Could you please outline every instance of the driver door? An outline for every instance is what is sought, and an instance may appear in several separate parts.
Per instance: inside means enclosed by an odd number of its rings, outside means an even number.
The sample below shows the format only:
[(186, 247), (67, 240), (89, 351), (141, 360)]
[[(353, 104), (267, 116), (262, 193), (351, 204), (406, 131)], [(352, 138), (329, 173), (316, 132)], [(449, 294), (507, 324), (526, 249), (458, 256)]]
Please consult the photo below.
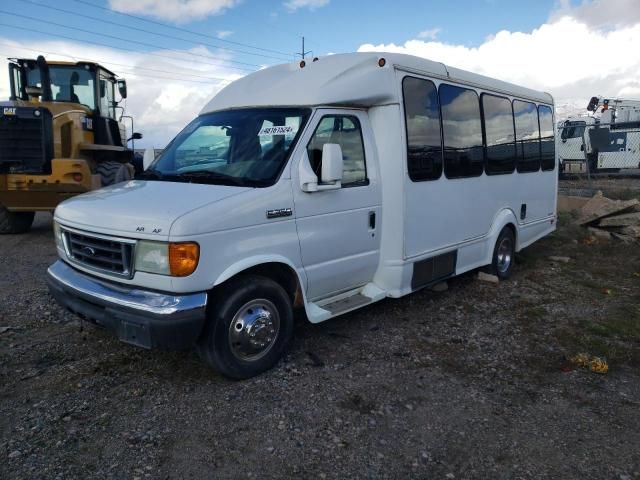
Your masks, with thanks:
[[(303, 265), (307, 276), (307, 297), (312, 301), (328, 297), (363, 286), (372, 280), (378, 266), (380, 250), (381, 194), (375, 147), (366, 113), (357, 110), (319, 109), (315, 113), (305, 134), (302, 138), (293, 172), (294, 204)], [(342, 150), (344, 165), (341, 187), (333, 190), (306, 192), (300, 186), (300, 165), (304, 157), (302, 149), (306, 149), (312, 169), (319, 176), (321, 169), (323, 145), (327, 143), (339, 144)]]

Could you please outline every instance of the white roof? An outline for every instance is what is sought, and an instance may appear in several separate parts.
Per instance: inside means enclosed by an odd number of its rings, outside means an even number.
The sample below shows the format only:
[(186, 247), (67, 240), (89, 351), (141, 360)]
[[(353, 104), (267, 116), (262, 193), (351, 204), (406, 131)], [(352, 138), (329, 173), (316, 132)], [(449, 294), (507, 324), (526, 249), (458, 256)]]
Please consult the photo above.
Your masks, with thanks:
[[(274, 66), (255, 72), (233, 82), (218, 93), (203, 109), (201, 113), (247, 107), (336, 105), (367, 107), (401, 102), (401, 93), (396, 80), (395, 69), (466, 84), (543, 103), (553, 104), (553, 98), (548, 94), (451, 67), (441, 63), (410, 55), (381, 52), (339, 54), (321, 57), (315, 62), (310, 58), (306, 60), (306, 66), (302, 69), (299, 62)], [(378, 65), (380, 57), (387, 61), (383, 68)]]

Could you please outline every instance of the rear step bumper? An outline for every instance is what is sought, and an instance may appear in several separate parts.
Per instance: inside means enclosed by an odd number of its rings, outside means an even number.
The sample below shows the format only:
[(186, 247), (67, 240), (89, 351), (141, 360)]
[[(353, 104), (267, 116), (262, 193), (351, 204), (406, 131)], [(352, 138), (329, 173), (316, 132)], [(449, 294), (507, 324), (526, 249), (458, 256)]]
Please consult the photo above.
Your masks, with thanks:
[(146, 348), (155, 348), (169, 350), (178, 350), (187, 349), (194, 346), (202, 331), (206, 316), (207, 293), (203, 292), (181, 295), (175, 295), (145, 290), (130, 286), (103, 281), (82, 273), (59, 260), (48, 268), (47, 275), (47, 282), (50, 292), (61, 305), (82, 318), (105, 328), (116, 335), (123, 342)]

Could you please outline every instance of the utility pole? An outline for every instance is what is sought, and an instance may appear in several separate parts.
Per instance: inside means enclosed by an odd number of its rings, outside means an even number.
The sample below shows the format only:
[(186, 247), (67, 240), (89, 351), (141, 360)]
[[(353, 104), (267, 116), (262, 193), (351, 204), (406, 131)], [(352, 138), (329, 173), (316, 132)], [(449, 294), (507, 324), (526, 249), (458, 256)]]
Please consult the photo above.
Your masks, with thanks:
[(312, 53), (312, 51), (305, 51), (305, 38), (306, 37), (302, 36), (302, 46), (301, 55), (302, 59), (305, 59), (306, 54)]

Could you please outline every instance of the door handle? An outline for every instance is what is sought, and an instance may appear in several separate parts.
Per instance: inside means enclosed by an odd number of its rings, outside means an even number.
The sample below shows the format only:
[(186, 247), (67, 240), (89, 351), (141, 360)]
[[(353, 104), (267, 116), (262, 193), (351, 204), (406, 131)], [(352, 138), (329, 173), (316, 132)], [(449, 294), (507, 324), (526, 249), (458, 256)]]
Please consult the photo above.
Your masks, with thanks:
[(374, 211), (370, 211), (369, 214), (369, 228), (373, 230), (375, 229), (376, 225), (376, 214)]

